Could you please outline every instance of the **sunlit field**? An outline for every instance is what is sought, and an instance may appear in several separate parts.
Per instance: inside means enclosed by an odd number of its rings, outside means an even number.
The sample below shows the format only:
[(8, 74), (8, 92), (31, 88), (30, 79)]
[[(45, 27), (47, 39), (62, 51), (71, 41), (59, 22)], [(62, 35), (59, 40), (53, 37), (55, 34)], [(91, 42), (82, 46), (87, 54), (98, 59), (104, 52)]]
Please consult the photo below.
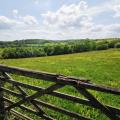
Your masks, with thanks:
[[(41, 71), (66, 75), (68, 76), (72, 76), (80, 78), (82, 77), (86, 79), (89, 79), (92, 83), (109, 86), (114, 87), (119, 87), (120, 85), (120, 49), (109, 49), (109, 50), (86, 52), (74, 54), (62, 55), (57, 56), (41, 57), (32, 58), (14, 59), (0, 59), (0, 64), (4, 64), (6, 65), (24, 68)], [(87, 117), (89, 117), (98, 120), (107, 120), (107, 118), (99, 111), (90, 107), (87, 107), (83, 105), (75, 104), (75, 103), (49, 96), (50, 95), (45, 95), (44, 97), (38, 98), (42, 100), (56, 105), (78, 113)], [(104, 103), (112, 105), (119, 108), (120, 106), (120, 97), (118, 96), (90, 91), (92, 93), (101, 101)], [(32, 79), (24, 77), (20, 77), (13, 75), (12, 75), (14, 79), (37, 86), (46, 87), (51, 83), (46, 82), (42, 80)], [(59, 120), (71, 120), (73, 119), (68, 117), (56, 112), (51, 112), (44, 108), (42, 108), (46, 110), (48, 114)], [(59, 90), (63, 92), (71, 94), (76, 96), (80, 96), (79, 94), (74, 88), (66, 86), (66, 87)], [(36, 119), (38, 118), (34, 116), (27, 113), (30, 116)], [(30, 95), (33, 91), (28, 91)], [(13, 98), (9, 96), (10, 99), (16, 99), (14, 98)]]

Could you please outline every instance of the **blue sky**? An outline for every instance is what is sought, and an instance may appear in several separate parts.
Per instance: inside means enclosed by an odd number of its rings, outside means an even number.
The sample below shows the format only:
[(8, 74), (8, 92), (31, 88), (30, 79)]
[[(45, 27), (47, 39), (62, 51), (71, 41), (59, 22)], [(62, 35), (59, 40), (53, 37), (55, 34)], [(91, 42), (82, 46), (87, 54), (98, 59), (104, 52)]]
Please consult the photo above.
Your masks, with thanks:
[(120, 0), (18, 0), (11, 0), (13, 1), (7, 0), (0, 0), (0, 40), (5, 41), (10, 40), (27, 39), (34, 38), (58, 40), (65, 39), (71, 39), (92, 38), (101, 38), (120, 37)]

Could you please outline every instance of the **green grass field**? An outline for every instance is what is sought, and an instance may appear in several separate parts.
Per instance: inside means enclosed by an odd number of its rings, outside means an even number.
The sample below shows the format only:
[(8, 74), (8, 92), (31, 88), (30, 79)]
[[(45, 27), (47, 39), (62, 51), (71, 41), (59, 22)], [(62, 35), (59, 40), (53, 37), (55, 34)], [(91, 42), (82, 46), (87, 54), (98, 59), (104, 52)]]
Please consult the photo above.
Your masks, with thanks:
[[(108, 49), (110, 50), (100, 51), (86, 52), (74, 54), (56, 56), (42, 57), (34, 58), (14, 59), (5, 59), (7, 60), (0, 59), (0, 64), (3, 64), (11, 66), (15, 66), (29, 69), (43, 71), (60, 74), (71, 76), (79, 77), (83, 77), (87, 79), (91, 80), (91, 82), (98, 84), (105, 85), (113, 87), (120, 87), (120, 49)], [(84, 105), (75, 104), (71, 102), (46, 95), (46, 96), (41, 98), (41, 99), (50, 103), (53, 103), (58, 106), (69, 109), (69, 110), (74, 111), (86, 116), (86, 117), (90, 117), (95, 119), (98, 120), (107, 120), (107, 118), (99, 111), (90, 107), (82, 106)], [(100, 93), (92, 91), (89, 92), (93, 93), (101, 102), (106, 103), (114, 106), (120, 108), (120, 97), (108, 94)], [(47, 87), (50, 83), (40, 80), (31, 79), (23, 77), (18, 77), (14, 75), (13, 77), (20, 81), (34, 85), (45, 87)], [(59, 120), (72, 120), (72, 118), (68, 118), (68, 117), (58, 113), (52, 112), (52, 113), (48, 110), (46, 110), (49, 114), (53, 116)], [(60, 91), (74, 95), (79, 96), (79, 95), (74, 88), (68, 86), (63, 89), (60, 90)], [(27, 91), (31, 94), (32, 91)], [(11, 99), (13, 98), (9, 96)]]

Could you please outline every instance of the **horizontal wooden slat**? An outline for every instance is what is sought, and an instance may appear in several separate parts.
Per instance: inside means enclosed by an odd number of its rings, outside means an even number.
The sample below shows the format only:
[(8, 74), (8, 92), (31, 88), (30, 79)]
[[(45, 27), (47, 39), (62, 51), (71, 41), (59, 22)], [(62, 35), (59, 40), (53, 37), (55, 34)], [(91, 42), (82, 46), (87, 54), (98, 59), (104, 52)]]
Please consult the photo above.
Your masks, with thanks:
[(40, 97), (44, 95), (52, 92), (53, 91), (61, 88), (65, 86), (63, 84), (59, 84), (57, 83), (55, 84), (51, 86), (50, 86), (44, 90), (43, 90), (40, 92), (38, 91), (32, 95), (27, 96), (23, 98), (23, 99), (19, 101), (14, 104), (13, 104), (5, 109), (5, 110), (9, 110), (18, 106), (25, 103), (26, 101), (30, 101), (36, 98)]
[(6, 88), (1, 87), (0, 90), (4, 90), (2, 91), (5, 92), (14, 96), (19, 97), (23, 97), (23, 95), (19, 93), (17, 93)]
[(33, 78), (42, 79), (50, 81), (64, 84), (69, 85), (84, 87), (88, 89), (90, 89), (98, 91), (110, 93), (118, 95), (120, 95), (120, 89), (118, 88), (112, 88), (99, 85), (91, 84), (93, 83), (87, 83), (87, 80), (72, 78), (61, 75), (54, 74), (42, 72), (29, 70), (20, 68), (13, 67), (9, 67), (4, 65), (0, 65), (0, 71), (2, 72), (6, 72), (16, 74), (25, 76)]
[[(33, 100), (34, 101), (39, 105), (44, 106), (42, 107), (46, 107), (55, 111), (60, 112), (69, 116), (82, 120), (92, 120), (94, 119), (87, 118), (80, 115), (76, 113), (72, 112), (69, 111), (61, 108), (59, 108), (50, 104), (46, 103), (41, 101)], [(28, 112), (31, 112), (37, 115), (39, 113), (37, 113), (32, 110), (31, 110), (28, 108), (22, 105), (19, 106), (21, 109), (28, 110)], [(8, 102), (13, 104), (14, 102), (4, 97), (4, 100)]]
[[(107, 87), (105, 86), (93, 84), (91, 83), (83, 82), (83, 80), (81, 81), (80, 79), (72, 78), (61, 76), (57, 79), (64, 81), (66, 81), (66, 85), (67, 84), (74, 86), (82, 88), (81, 87), (88, 89), (94, 90), (106, 93), (112, 93), (110, 94), (120, 95), (120, 89), (118, 88)], [(77, 83), (75, 85), (71, 83)]]
[[(88, 100), (84, 99), (80, 99), (79, 97), (73, 96), (66, 94), (55, 91), (53, 91), (53, 93), (52, 91), (50, 95), (54, 95), (53, 96), (65, 99), (70, 100), (77, 103), (84, 104), (90, 106), (91, 106), (90, 102)], [(4, 80), (13, 84), (16, 85), (16, 84), (26, 88), (31, 89), (37, 91), (41, 91), (45, 89), (46, 88), (43, 88), (35, 86), (30, 85), (16, 81), (11, 79), (12, 80), (8, 79), (4, 79)], [(120, 110), (117, 108), (112, 107), (108, 105), (105, 105), (108, 107), (114, 112), (118, 114), (120, 114)], [(21, 95), (16, 94), (16, 96), (21, 97), (19, 96), (23, 96)], [(9, 94), (11, 91), (6, 90), (8, 91)], [(15, 94), (14, 92), (13, 94)], [(94, 105), (93, 107), (95, 107)]]
[(22, 114), (21, 113), (14, 110), (11, 110), (10, 113), (15, 116), (18, 117), (16, 119), (20, 118), (18, 119), (27, 120), (34, 120), (29, 117)]
[(49, 109), (51, 109), (55, 111), (60, 112), (67, 115), (71, 117), (73, 117), (77, 119), (84, 120), (94, 120), (86, 117), (84, 117), (74, 112), (69, 111), (62, 108), (57, 107), (51, 104), (46, 103), (46, 102), (35, 100), (36, 103), (41, 106), (46, 107)]
[(23, 87), (37, 91), (41, 91), (42, 89), (39, 87), (38, 87), (24, 83), (16, 81), (11, 79), (7, 79), (2, 77), (0, 77), (0, 80), (7, 82), (8, 82), (14, 85), (18, 85), (22, 87)]
[[(89, 106), (95, 107), (96, 106), (91, 105), (91, 102), (90, 104), (89, 100), (81, 98), (74, 96), (73, 96), (66, 94), (58, 92), (53, 91), (51, 94), (48, 95), (54, 95), (52, 96), (58, 97), (62, 99), (67, 99), (65, 100), (73, 101), (75, 103), (83, 104)], [(13, 95), (17, 97), (23, 97), (23, 95), (16, 93), (13, 91), (9, 90), (5, 88), (0, 88), (1, 90), (5, 90), (3, 91), (9, 94)], [(120, 115), (120, 109), (114, 107), (109, 105), (104, 105), (107, 107), (113, 112)], [(45, 88), (39, 88), (40, 90)], [(97, 108), (97, 105), (96, 107)]]
[[(2, 80), (6, 81), (14, 85), (18, 85), (22, 87), (24, 87), (28, 89), (30, 89), (41, 92), (43, 90), (45, 90), (45, 88), (35, 86), (26, 84), (21, 82), (16, 81), (11, 79), (12, 80), (8, 79), (3, 79), (5, 78), (1, 79)], [(64, 98), (68, 100), (75, 101), (73, 102), (81, 103), (85, 101), (83, 101), (79, 98), (75, 96), (73, 96), (66, 94), (55, 91), (53, 91), (53, 93), (52, 91), (50, 95), (56, 96), (57, 97)]]
[[(53, 120), (55, 119), (46, 115), (45, 114), (41, 116), (41, 114), (40, 113), (33, 110), (25, 106), (21, 105), (19, 105), (19, 108), (23, 110), (31, 113), (45, 119), (49, 120)], [(5, 97), (4, 96), (4, 101), (10, 104), (14, 104), (15, 102)], [(12, 110), (13, 110), (13, 109), (12, 108)]]
[(33, 78), (42, 79), (51, 81), (55, 82), (56, 78), (60, 75), (55, 74), (51, 74), (46, 72), (34, 71), (21, 68), (14, 67), (10, 67), (3, 65), (0, 64), (0, 71), (3, 72), (11, 73), (20, 75), (27, 76)]
[[(66, 94), (55, 91), (51, 92), (50, 96), (51, 95), (61, 98), (69, 100), (77, 103), (84, 104), (90, 106), (92, 106), (88, 100), (79, 98), (80, 97), (73, 96)], [(11, 83), (15, 85), (19, 85), (23, 87), (37, 91), (39, 91), (39, 92), (45, 89), (46, 88), (43, 88), (35, 86), (30, 85), (16, 81), (11, 79), (12, 80), (8, 79), (3, 79), (6, 81)], [(117, 108), (112, 107), (108, 105), (105, 105), (108, 107), (114, 112), (118, 114), (120, 114), (120, 110)], [(9, 92), (7, 88), (6, 90), (5, 88), (5, 92), (7, 90), (9, 94), (11, 92), (9, 89)], [(17, 93), (16, 96), (20, 96), (19, 97), (23, 95), (18, 95)], [(11, 94), (15, 94), (16, 93), (13, 93)]]

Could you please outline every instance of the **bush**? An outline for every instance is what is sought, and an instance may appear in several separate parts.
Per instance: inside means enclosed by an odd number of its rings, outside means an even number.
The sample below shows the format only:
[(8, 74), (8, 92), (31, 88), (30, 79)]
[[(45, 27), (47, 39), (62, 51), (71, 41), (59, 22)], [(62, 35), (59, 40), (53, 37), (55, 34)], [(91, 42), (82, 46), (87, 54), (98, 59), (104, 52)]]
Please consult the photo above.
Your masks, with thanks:
[(64, 46), (62, 45), (55, 45), (54, 47), (54, 51), (53, 55), (59, 55), (64, 54)]
[(46, 54), (46, 55), (50, 56), (53, 55), (54, 51), (54, 47), (52, 46), (48, 46), (50, 45), (46, 46), (45, 45), (44, 50)]
[(19, 48), (8, 48), (4, 49), (1, 56), (3, 56), (1, 57), (6, 59), (7, 58), (22, 58), (31, 57), (35, 57), (46, 56), (46, 55), (45, 51), (41, 48), (25, 48), (21, 47)]
[(71, 45), (65, 45), (64, 48), (64, 54), (68, 54), (73, 53), (73, 47), (72, 49)]
[(96, 50), (104, 50), (108, 49), (108, 44), (100, 44), (96, 46)]
[(111, 41), (108, 43), (108, 47), (110, 48), (114, 48), (114, 47), (116, 43), (117, 42)]
[(120, 48), (120, 43), (116, 43), (115, 46), (115, 48)]

